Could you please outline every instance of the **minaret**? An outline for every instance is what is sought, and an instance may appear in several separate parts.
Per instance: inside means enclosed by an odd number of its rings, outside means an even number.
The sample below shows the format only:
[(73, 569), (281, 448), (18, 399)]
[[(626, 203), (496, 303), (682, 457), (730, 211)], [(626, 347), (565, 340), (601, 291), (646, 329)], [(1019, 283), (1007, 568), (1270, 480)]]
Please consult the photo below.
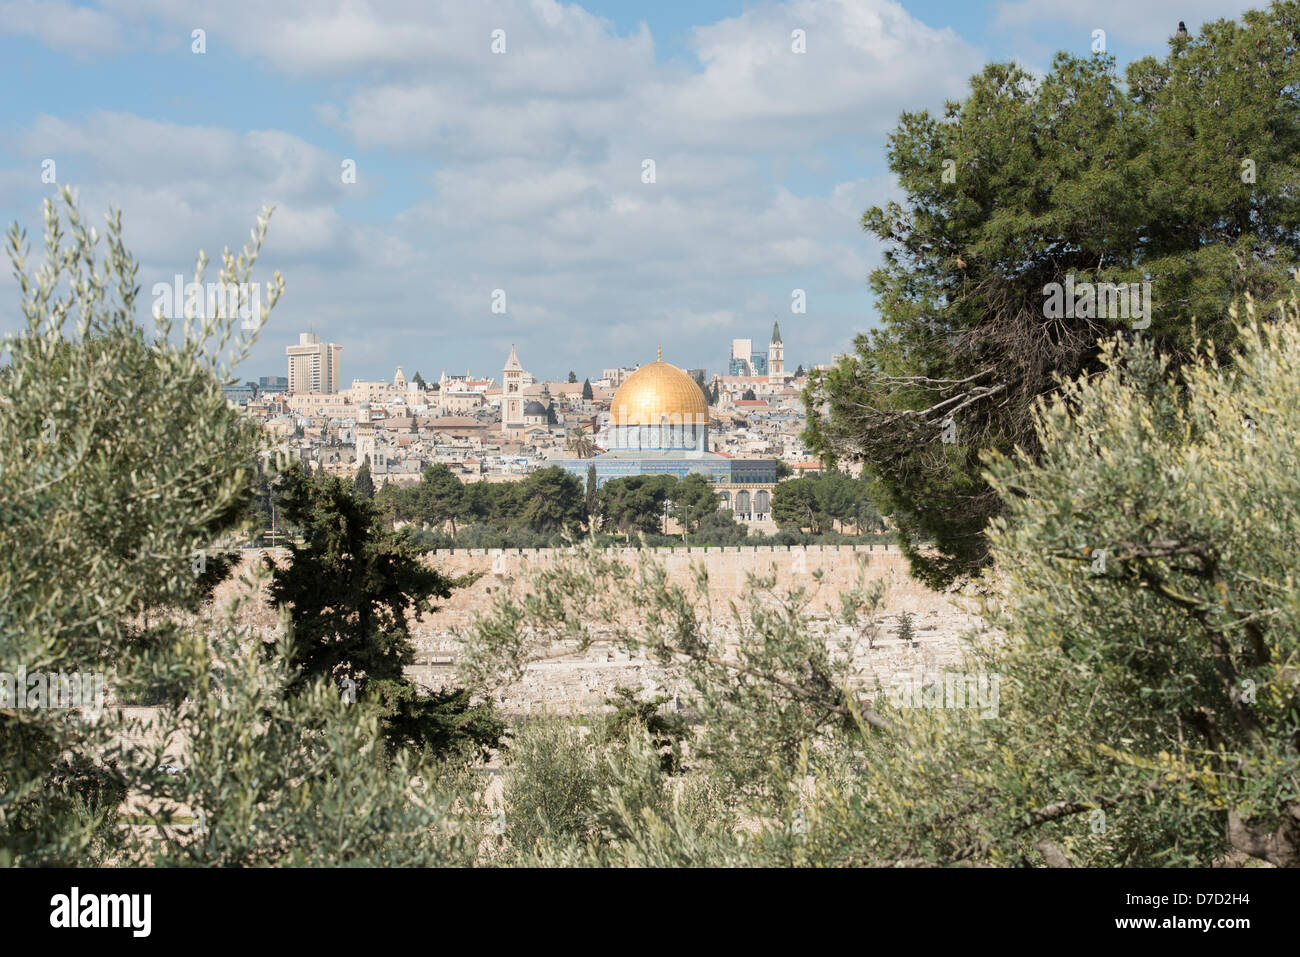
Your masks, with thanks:
[(523, 403), (522, 380), (524, 371), (519, 361), (513, 344), (503, 371), (503, 388), (501, 405), (502, 415), (502, 431), (507, 434), (510, 429), (522, 427), (523, 421)]
[(784, 361), (783, 346), (778, 323), (774, 322), (771, 341), (769, 345), (768, 356), (768, 373), (769, 383), (776, 384), (783, 384), (785, 379), (784, 374)]

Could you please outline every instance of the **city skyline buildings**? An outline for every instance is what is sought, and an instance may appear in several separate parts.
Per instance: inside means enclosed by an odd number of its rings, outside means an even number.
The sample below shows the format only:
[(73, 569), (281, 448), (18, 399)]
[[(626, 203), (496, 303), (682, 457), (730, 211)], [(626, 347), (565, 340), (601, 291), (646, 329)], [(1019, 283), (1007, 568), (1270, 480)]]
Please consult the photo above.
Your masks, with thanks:
[(774, 321), (770, 340), (766, 350), (756, 350), (750, 338), (733, 338), (727, 376), (767, 376), (770, 382), (778, 383), (784, 380), (784, 346), (779, 328), (779, 322)]
[[(310, 331), (298, 334), (298, 342), (285, 347), (288, 369), (284, 390), (291, 394), (319, 393), (335, 395), (344, 391), (341, 367), (342, 343), (321, 343), (319, 333)], [(778, 323), (774, 321), (770, 342), (765, 350), (753, 351), (753, 339), (733, 339), (728, 363), (718, 365), (711, 373), (708, 366), (681, 366), (694, 378), (703, 380), (701, 387), (707, 387), (714, 376), (765, 376), (774, 384), (794, 377), (793, 372), (785, 372), (783, 343)], [(502, 410), (508, 414), (504, 420), (516, 425), (523, 421), (522, 387), (539, 382), (565, 382), (570, 371), (580, 380), (605, 381), (616, 389), (628, 376), (653, 360), (618, 366), (602, 365), (599, 375), (594, 370), (572, 369), (552, 375), (534, 375), (525, 371), (519, 360), (516, 346), (511, 343), (501, 379), (502, 392), (518, 392), (517, 401), (511, 406), (506, 395)], [(478, 382), (469, 366), (463, 375), (448, 375), (444, 361), (437, 379), (426, 376), (408, 360), (403, 361), (427, 383), (437, 382), (441, 388), (468, 389), (467, 383)], [(402, 372), (402, 364), (398, 364), (393, 386), (403, 391), (407, 384)], [(353, 378), (351, 389), (358, 383), (389, 383), (388, 379), (382, 376), (375, 378)], [(739, 367), (737, 348), (749, 351), (749, 358)], [(490, 370), (480, 384), (495, 381), (495, 374)], [(277, 376), (261, 376), (262, 381), (281, 379)], [(245, 374), (240, 378), (252, 381), (253, 375)]]

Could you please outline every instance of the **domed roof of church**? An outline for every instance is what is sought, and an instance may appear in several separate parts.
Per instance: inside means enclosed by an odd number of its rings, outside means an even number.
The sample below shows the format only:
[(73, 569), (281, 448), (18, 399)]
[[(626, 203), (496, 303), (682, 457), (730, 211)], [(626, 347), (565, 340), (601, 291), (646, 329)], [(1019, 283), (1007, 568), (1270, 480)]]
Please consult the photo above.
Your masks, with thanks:
[(547, 415), (547, 408), (535, 399), (527, 403), (523, 410), (523, 414), (528, 415)]
[(637, 369), (620, 386), (611, 401), (610, 412), (613, 426), (642, 425), (659, 425), (666, 419), (669, 424), (708, 424), (708, 403), (696, 380), (677, 367), (659, 360)]

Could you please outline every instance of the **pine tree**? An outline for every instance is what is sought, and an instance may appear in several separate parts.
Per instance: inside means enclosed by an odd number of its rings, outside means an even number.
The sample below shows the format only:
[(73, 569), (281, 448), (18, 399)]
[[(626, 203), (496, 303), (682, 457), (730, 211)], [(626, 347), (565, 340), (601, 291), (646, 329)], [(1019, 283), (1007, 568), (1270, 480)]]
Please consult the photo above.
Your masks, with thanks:
[(594, 398), (594, 393), (589, 379), (584, 379), (584, 383), (582, 393), (582, 399), (589, 401)]
[(912, 614), (908, 612), (904, 612), (899, 615), (899, 622), (895, 634), (897, 638), (906, 643), (912, 643), (915, 639)]
[[(1300, 200), (1292, 186), (1300, 134), (1290, 94), (1295, 82), (1295, 4), (1281, 3), (1237, 21), (1216, 23), (1197, 38), (1176, 41), (1165, 56), (1135, 59), (1121, 79), (1111, 56), (1057, 54), (1047, 75), (1035, 78), (1016, 64), (991, 63), (970, 80), (970, 95), (941, 113), (906, 112), (890, 141), (889, 163), (905, 199), (867, 210), (862, 227), (886, 245), (883, 263), (870, 277), (880, 308), (880, 328), (856, 339), (856, 354), (812, 374), (807, 392), (810, 438), (818, 455), (862, 462), (874, 476), (915, 574), (936, 587), (979, 571), (989, 560), (987, 529), (1006, 504), (984, 481), (988, 452), (1037, 454), (1033, 409), (1063, 381), (1099, 370), (1098, 341), (1139, 330), (1176, 363), (1186, 360), (1197, 338), (1209, 337), (1229, 356), (1234, 331), (1225, 324), (1229, 302), (1248, 292), (1259, 302), (1276, 303), (1300, 254)], [(1109, 209), (1104, 225), (1080, 217), (1079, 210)]]
[(460, 583), (422, 562), (423, 550), (404, 532), (388, 530), (379, 507), (351, 491), (339, 478), (312, 483), (296, 468), (283, 476), (281, 505), (286, 521), (302, 529), (303, 545), (289, 543), (290, 560), (287, 566), (272, 565), (271, 600), (290, 608), (295, 638), (290, 664), (296, 672), (287, 692), (297, 694), (316, 678), (354, 682), (356, 691), (380, 706), (385, 737), (391, 749), (407, 746), (426, 747), (441, 755), (462, 747), (480, 751), (495, 746), (503, 728), (489, 705), (470, 707), (468, 694), (459, 689), (424, 696), (405, 676), (403, 668), (414, 660), (408, 618), (434, 609), (434, 598), (447, 598)]

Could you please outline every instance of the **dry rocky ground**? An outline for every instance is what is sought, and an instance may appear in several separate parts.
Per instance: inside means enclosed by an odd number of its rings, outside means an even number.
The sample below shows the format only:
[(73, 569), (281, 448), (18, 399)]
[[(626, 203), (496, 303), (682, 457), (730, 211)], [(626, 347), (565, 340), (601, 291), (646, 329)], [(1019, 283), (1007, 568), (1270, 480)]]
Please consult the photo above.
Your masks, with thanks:
[[(937, 594), (909, 577), (905, 559), (896, 549), (882, 546), (828, 546), (824, 549), (738, 548), (651, 549), (648, 555), (625, 549), (622, 558), (631, 565), (647, 557), (665, 564), (672, 584), (693, 585), (695, 564), (703, 563), (709, 573), (709, 617), (731, 635), (732, 648), (744, 625), (733, 622), (732, 607), (743, 604), (750, 574), (776, 575), (776, 596), (798, 586), (808, 589), (810, 611), (826, 624), (843, 590), (869, 580), (884, 579), (886, 591), (873, 619), (874, 640), (857, 642), (854, 666), (857, 683), (868, 695), (961, 667), (966, 637), (979, 626), (969, 595)], [(521, 681), (495, 691), (496, 702), (508, 718), (532, 714), (578, 714), (604, 710), (604, 701), (619, 686), (640, 690), (681, 691), (659, 664), (619, 649), (605, 622), (587, 622), (593, 641), (587, 649), (530, 663)], [(450, 575), (481, 574), (473, 584), (459, 589), (433, 613), (420, 617), (412, 626), (416, 655), (408, 676), (427, 687), (440, 687), (455, 681), (462, 632), (505, 590), (517, 596), (528, 588), (528, 573), (556, 558), (552, 550), (525, 549), (500, 551), (456, 550), (437, 554), (430, 559)], [(218, 588), (206, 617), (212, 621), (244, 587), (238, 580), (251, 564), (265, 556), (282, 560), (282, 549), (248, 550), (238, 568)], [(274, 635), (279, 622), (263, 591), (246, 604), (237, 622), (252, 635)], [(911, 614), (915, 641), (905, 642), (896, 636), (901, 614)], [(827, 626), (835, 641), (844, 634)]]
[[(964, 636), (979, 624), (965, 597), (935, 593), (908, 577), (905, 558), (895, 549), (881, 546), (827, 547), (823, 549), (735, 548), (654, 549), (649, 557), (627, 549), (622, 557), (631, 565), (646, 557), (666, 564), (670, 583), (691, 585), (694, 565), (702, 562), (709, 572), (709, 615), (714, 621), (731, 623), (732, 604), (743, 604), (750, 574), (776, 574), (776, 595), (796, 586), (808, 588), (811, 610), (825, 619), (838, 604), (841, 591), (865, 580), (884, 579), (886, 586), (882, 603), (874, 619), (876, 638), (871, 644), (861, 640), (854, 664), (860, 685), (869, 693), (961, 666)], [(595, 641), (583, 651), (532, 663), (519, 682), (496, 691), (497, 704), (509, 718), (532, 714), (577, 714), (602, 710), (605, 699), (619, 686), (641, 690), (653, 687), (671, 695), (676, 689), (670, 676), (654, 662), (630, 656), (616, 645), (603, 622), (587, 622)], [(457, 550), (439, 553), (431, 559), (449, 575), (481, 574), (472, 585), (459, 589), (432, 614), (422, 616), (412, 627), (417, 654), (410, 677), (431, 688), (454, 682), (462, 632), (505, 590), (516, 595), (527, 589), (529, 572), (556, 559), (552, 550), (501, 550)], [(274, 612), (263, 602), (249, 609), (242, 622), (258, 633), (271, 634), (277, 626)], [(908, 644), (895, 636), (901, 613), (911, 613), (916, 640)], [(238, 571), (216, 593), (217, 606), (230, 599), (235, 592)], [(245, 559), (245, 565), (256, 557), (252, 552)], [(821, 570), (820, 582), (812, 573)]]
[[(628, 549), (621, 558), (631, 566), (647, 557), (666, 564), (670, 583), (688, 585), (694, 581), (693, 566), (702, 562), (709, 572), (709, 616), (716, 622), (728, 622), (727, 630), (736, 637), (745, 623), (732, 624), (732, 606), (743, 604), (750, 574), (776, 575), (776, 595), (798, 586), (808, 588), (810, 610), (825, 624), (842, 591), (866, 580), (884, 579), (887, 587), (873, 621), (874, 639), (858, 641), (854, 663), (857, 684), (869, 695), (937, 676), (946, 669), (961, 669), (966, 636), (979, 625), (967, 596), (937, 594), (909, 578), (904, 557), (895, 549), (863, 546), (816, 549), (657, 549), (651, 557)], [(593, 714), (608, 710), (605, 702), (618, 686), (673, 695), (675, 707), (683, 690), (659, 664), (621, 651), (603, 622), (588, 622), (594, 640), (585, 650), (530, 663), (520, 681), (496, 690), (495, 701), (509, 722), (528, 716)], [(454, 683), (462, 633), (505, 590), (516, 596), (528, 588), (528, 573), (556, 558), (549, 550), (457, 550), (438, 554), (431, 559), (449, 575), (481, 574), (479, 578), (413, 624), (415, 662), (407, 671), (412, 679), (430, 688)], [(280, 550), (248, 551), (236, 571), (217, 589), (207, 620), (220, 619), (222, 610), (243, 588), (239, 576), (264, 556), (284, 558)], [(271, 636), (279, 623), (262, 590), (256, 601), (246, 602), (238, 621), (252, 635)], [(132, 794), (125, 812), (147, 818), (159, 809)], [(907, 643), (896, 636), (900, 614), (911, 613), (915, 640)], [(487, 798), (492, 805), (500, 802), (499, 765), (493, 760)], [(187, 762), (183, 742), (170, 743), (166, 760), (182, 768)], [(134, 706), (126, 709), (131, 715), (149, 720), (157, 709)], [(833, 640), (841, 635), (828, 627)]]

